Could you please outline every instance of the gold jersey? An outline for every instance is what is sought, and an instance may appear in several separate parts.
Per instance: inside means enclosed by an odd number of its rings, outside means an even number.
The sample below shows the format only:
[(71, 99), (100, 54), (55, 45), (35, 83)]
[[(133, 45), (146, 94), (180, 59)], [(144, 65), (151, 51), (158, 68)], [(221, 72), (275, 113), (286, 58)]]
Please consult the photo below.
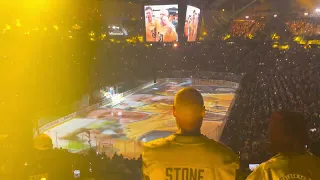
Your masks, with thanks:
[(275, 156), (266, 162), (261, 164), (257, 169), (248, 176), (247, 180), (316, 180), (320, 179), (320, 158), (317, 157), (308, 152), (301, 154), (290, 153), (288, 154), (283, 154), (281, 153)]
[(159, 25), (158, 21), (156, 20), (151, 21), (153, 22), (146, 22), (146, 41), (149, 42), (156, 42), (157, 28)]
[(236, 178), (236, 173), (239, 167), (239, 157), (227, 147), (202, 135), (200, 136), (187, 136), (179, 134), (174, 134), (168, 137), (156, 140), (144, 144), (143, 155), (142, 153), (143, 163), (143, 172), (145, 179), (156, 180), (209, 180), (216, 179), (231, 180)]
[(197, 26), (196, 23), (192, 23), (194, 22), (190, 23), (188, 28), (189, 32), (188, 41), (196, 41), (197, 30)]
[(171, 31), (170, 33), (168, 30), (168, 29), (167, 25), (162, 26), (160, 22), (159, 25), (157, 29), (157, 42), (173, 42), (177, 41), (177, 34), (175, 28), (172, 24), (170, 25)]
[(189, 31), (188, 33), (189, 24), (187, 23), (185, 23), (184, 29), (185, 37), (189, 38), (188, 37), (188, 35)]

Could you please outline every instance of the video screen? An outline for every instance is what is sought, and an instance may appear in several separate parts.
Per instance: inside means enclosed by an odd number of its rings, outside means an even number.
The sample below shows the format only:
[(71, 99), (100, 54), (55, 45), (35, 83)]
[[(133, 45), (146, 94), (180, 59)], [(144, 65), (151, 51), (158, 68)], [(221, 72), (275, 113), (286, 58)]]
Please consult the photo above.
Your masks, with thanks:
[(117, 25), (109, 25), (108, 28), (108, 34), (111, 36), (127, 36), (128, 34), (126, 30), (121, 26)]
[(147, 42), (174, 42), (178, 41), (178, 35), (177, 31), (178, 21), (178, 7), (177, 3), (172, 5), (156, 5), (144, 6), (145, 17), (146, 39)]
[(186, 14), (185, 26), (184, 29), (185, 37), (187, 37), (187, 41), (190, 42), (195, 42), (197, 38), (198, 26), (199, 23), (200, 9), (193, 6), (189, 6), (188, 4)]

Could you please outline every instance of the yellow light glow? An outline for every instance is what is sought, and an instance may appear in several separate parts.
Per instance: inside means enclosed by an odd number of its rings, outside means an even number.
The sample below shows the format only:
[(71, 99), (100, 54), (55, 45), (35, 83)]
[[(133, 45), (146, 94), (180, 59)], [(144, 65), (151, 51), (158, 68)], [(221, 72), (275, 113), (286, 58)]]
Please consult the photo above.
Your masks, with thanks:
[(95, 37), (95, 34), (92, 30), (89, 34), (89, 36), (93, 37), (94, 35)]
[(77, 24), (73, 25), (72, 28), (76, 30), (80, 30), (81, 28), (81, 26)]
[(207, 36), (207, 32), (203, 32), (202, 34), (203, 36)]
[(280, 35), (279, 37), (275, 32), (274, 35), (273, 33), (271, 37), (272, 39), (273, 40), (279, 40), (280, 39)]
[(91, 37), (90, 40), (91, 41), (95, 41), (95, 38)]
[(102, 33), (100, 37), (101, 40), (104, 40), (106, 38), (106, 34)]
[(288, 50), (289, 49), (289, 45), (281, 45), (279, 48), (279, 49), (284, 50)]
[(7, 24), (5, 26), (5, 30), (11, 30), (11, 26)]
[(320, 43), (320, 41), (318, 40), (310, 40), (309, 39), (308, 44), (315, 44), (319, 45)]
[(298, 43), (300, 44), (306, 44), (306, 42), (307, 41), (303, 40)]
[(137, 38), (139, 42), (143, 42), (144, 40), (143, 36), (138, 36)]
[(52, 27), (56, 30), (58, 30), (60, 28), (56, 25), (55, 25)]
[(230, 34), (228, 34), (222, 39), (226, 40), (230, 38), (231, 37)]
[(295, 37), (294, 37), (293, 41), (298, 42), (302, 40), (302, 37), (298, 36), (297, 36)]
[(16, 22), (16, 26), (18, 27), (22, 27), (21, 23), (19, 19), (17, 19)]

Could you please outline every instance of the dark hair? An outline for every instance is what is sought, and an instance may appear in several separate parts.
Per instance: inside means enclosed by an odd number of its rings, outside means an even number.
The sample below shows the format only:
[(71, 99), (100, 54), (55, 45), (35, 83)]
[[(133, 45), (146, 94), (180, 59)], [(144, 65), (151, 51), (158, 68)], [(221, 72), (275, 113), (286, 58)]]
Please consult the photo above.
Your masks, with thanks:
[(145, 9), (145, 11), (150, 10), (152, 11), (152, 8), (149, 6), (148, 5)]
[(270, 150), (276, 153), (283, 152), (299, 152), (304, 150), (305, 145), (307, 145), (308, 141), (307, 121), (305, 120), (303, 115), (299, 113), (295, 112), (285, 111), (281, 111), (279, 112), (275, 112), (271, 114), (269, 125), (269, 132)]

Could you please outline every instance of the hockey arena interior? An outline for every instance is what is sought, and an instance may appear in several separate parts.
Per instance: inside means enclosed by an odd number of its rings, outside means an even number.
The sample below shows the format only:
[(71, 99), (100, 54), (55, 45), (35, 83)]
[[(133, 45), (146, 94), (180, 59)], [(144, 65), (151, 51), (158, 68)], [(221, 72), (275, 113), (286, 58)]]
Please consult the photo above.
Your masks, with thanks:
[[(277, 179), (319, 179), (320, 132), (320, 0), (123, 0), (49, 0), (7, 1), (3, 0), (0, 5), (0, 180), (35, 180), (93, 180), (138, 180), (164, 176), (168, 179), (192, 179), (190, 173), (199, 179), (227, 179), (259, 179), (263, 175)], [(153, 165), (165, 160), (164, 156), (153, 156), (151, 145), (165, 138), (183, 134), (178, 127), (178, 119), (173, 116), (174, 110), (173, 103), (178, 91), (189, 86), (202, 94), (205, 110), (201, 128), (197, 135), (230, 153), (219, 156), (220, 160), (207, 162), (215, 168), (173, 166), (151, 173)], [(184, 158), (179, 155), (193, 150), (190, 146), (171, 156), (168, 161), (178, 159), (182, 162), (193, 158), (194, 162), (210, 161), (199, 153)], [(234, 168), (224, 177), (211, 178), (216, 171), (222, 170), (224, 161)], [(280, 159), (286, 159), (276, 170), (269, 168), (269, 164)], [(296, 163), (295, 158), (302, 158), (304, 163)], [(175, 150), (168, 148), (166, 155)], [(223, 150), (210, 154), (221, 154)], [(220, 148), (210, 148), (210, 152)]]

